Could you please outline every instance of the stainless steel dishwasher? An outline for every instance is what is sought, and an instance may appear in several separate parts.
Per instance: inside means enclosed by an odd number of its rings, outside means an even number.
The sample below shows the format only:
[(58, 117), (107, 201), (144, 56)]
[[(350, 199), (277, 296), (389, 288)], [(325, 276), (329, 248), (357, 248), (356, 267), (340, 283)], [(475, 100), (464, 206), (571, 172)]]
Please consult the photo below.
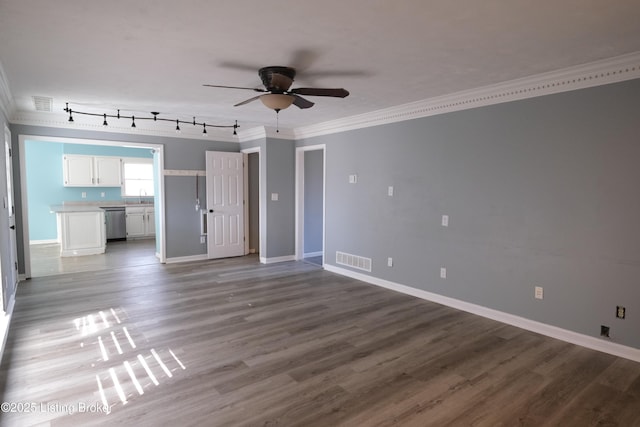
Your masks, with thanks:
[(126, 216), (124, 207), (102, 207), (105, 211), (106, 231), (107, 241), (122, 240), (126, 240)]

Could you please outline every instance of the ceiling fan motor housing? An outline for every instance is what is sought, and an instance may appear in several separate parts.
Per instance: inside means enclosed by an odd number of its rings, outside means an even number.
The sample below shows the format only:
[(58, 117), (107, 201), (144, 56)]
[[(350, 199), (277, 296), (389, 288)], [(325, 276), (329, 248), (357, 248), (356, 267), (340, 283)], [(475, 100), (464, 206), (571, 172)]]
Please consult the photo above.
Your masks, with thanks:
[(289, 67), (279, 66), (268, 66), (260, 69), (258, 73), (265, 88), (273, 93), (282, 93), (288, 91), (294, 80), (296, 73), (295, 69)]

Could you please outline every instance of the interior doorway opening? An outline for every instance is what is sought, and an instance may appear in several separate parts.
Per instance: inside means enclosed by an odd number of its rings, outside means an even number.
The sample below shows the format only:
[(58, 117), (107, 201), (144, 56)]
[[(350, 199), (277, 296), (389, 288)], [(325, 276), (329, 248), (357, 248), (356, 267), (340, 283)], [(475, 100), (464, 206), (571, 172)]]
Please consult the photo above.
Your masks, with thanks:
[(322, 265), (324, 264), (325, 250), (325, 187), (326, 155), (325, 144), (296, 148), (296, 258)]

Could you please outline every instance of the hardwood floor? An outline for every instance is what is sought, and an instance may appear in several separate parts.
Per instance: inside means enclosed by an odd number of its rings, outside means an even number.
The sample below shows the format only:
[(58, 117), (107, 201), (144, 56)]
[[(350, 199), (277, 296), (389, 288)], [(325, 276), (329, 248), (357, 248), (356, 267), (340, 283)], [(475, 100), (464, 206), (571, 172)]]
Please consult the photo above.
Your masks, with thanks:
[(56, 243), (40, 244), (30, 244), (31, 262), (31, 277), (40, 277), (85, 271), (93, 271), (111, 269), (126, 266), (134, 266), (159, 263), (158, 259), (155, 255), (155, 239), (141, 239), (139, 240), (117, 241), (109, 241), (104, 254), (73, 257), (60, 257), (60, 245)]
[[(256, 255), (242, 258), (166, 265), (156, 264), (38, 278), (21, 283), (0, 373), (0, 390), (10, 409), (23, 411), (2, 414), (0, 425), (103, 426), (123, 425), (238, 426), (538, 426), (640, 426), (640, 364), (587, 349), (326, 272), (313, 263), (295, 262), (261, 265)], [(109, 414), (101, 412), (106, 403)]]

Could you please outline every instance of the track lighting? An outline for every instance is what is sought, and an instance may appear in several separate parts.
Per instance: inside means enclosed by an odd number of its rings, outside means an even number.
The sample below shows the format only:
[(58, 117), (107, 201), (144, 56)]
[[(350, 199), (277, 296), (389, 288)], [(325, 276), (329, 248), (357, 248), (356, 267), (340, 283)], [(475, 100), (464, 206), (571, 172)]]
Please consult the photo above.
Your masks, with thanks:
[[(69, 113), (69, 122), (74, 122), (73, 113), (82, 115), (102, 117), (103, 119), (103, 126), (108, 126), (107, 118), (117, 118), (132, 119), (131, 128), (137, 128), (135, 121), (136, 117), (132, 115), (131, 116), (121, 115), (119, 108), (116, 115), (112, 115), (104, 113), (101, 114), (77, 111), (70, 109), (68, 101), (63, 111)], [(181, 133), (180, 124), (192, 124), (195, 126), (203, 125), (203, 135), (207, 135), (207, 125), (204, 123), (198, 123), (194, 115), (192, 121), (184, 121), (177, 119), (158, 118), (159, 112), (153, 111), (151, 113), (152, 117), (142, 117), (138, 116), (137, 119), (140, 120), (166, 121), (171, 122), (175, 121), (176, 125), (176, 132)], [(233, 128), (233, 135), (237, 136), (237, 128), (239, 127), (237, 119), (233, 125), (209, 125), (209, 127), (222, 128)]]

